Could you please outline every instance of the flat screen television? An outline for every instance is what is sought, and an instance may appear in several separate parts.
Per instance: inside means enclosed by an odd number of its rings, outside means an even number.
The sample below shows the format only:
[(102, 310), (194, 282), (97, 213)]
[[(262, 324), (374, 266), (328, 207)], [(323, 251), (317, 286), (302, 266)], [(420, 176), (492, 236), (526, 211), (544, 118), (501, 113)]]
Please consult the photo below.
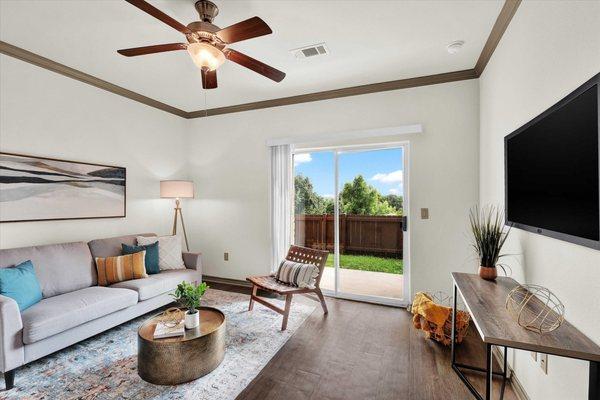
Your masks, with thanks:
[(505, 137), (505, 207), (506, 223), (514, 227), (600, 250), (600, 142), (599, 123), (600, 73), (591, 79), (563, 99), (523, 126)]

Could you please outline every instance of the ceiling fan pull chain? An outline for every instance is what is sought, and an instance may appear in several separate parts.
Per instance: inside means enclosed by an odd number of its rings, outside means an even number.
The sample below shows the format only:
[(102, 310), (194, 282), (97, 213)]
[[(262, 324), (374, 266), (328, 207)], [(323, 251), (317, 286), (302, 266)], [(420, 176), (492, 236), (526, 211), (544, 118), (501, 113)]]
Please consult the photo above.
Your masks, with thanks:
[(204, 89), (204, 94), (205, 110), (204, 108), (205, 113), (205, 117), (209, 116), (208, 115), (207, 98), (207, 91), (208, 90)]

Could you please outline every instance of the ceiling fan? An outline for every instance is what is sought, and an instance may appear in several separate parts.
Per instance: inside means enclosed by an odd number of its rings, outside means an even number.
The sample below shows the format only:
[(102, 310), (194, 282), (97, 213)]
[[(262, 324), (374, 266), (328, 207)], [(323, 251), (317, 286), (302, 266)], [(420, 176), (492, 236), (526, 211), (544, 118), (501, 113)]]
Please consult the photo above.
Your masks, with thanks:
[(276, 82), (280, 82), (285, 77), (285, 73), (233, 49), (227, 47), (229, 44), (273, 33), (268, 25), (259, 17), (254, 17), (222, 29), (212, 23), (213, 19), (218, 15), (219, 9), (214, 3), (208, 0), (200, 0), (195, 3), (195, 7), (201, 19), (185, 26), (153, 6), (144, 0), (124, 0), (177, 30), (185, 35), (188, 43), (172, 43), (118, 50), (119, 54), (129, 57), (170, 51), (187, 50), (197, 67), (201, 69), (203, 89), (213, 89), (217, 87), (217, 76), (216, 71), (227, 59), (256, 72)]

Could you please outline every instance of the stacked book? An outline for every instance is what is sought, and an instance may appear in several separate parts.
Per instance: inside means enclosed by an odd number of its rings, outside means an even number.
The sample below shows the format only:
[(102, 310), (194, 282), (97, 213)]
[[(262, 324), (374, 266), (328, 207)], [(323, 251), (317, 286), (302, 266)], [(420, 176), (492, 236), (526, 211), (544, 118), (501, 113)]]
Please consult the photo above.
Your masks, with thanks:
[(183, 336), (185, 331), (184, 321), (183, 320), (176, 324), (162, 322), (158, 322), (155, 328), (154, 335), (154, 339), (157, 339), (173, 337)]

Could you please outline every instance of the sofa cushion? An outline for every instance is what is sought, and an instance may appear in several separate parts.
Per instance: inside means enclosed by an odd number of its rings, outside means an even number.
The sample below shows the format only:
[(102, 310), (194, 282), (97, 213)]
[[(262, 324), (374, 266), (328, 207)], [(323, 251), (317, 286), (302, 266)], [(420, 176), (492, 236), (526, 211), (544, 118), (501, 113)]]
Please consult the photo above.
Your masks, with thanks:
[(96, 269), (87, 244), (83, 242), (67, 243), (0, 250), (0, 268), (11, 267), (28, 260), (34, 265), (35, 273), (41, 286), (43, 298), (47, 298), (65, 293), (92, 286), (97, 284)]
[(14, 299), (19, 307), (20, 311), (23, 311), (42, 300), (42, 295), (41, 288), (37, 279), (32, 262), (28, 260), (14, 267), (4, 268), (0, 268), (0, 295)]
[(162, 271), (158, 274), (151, 275), (147, 278), (127, 281), (114, 284), (109, 287), (114, 288), (124, 288), (137, 291), (139, 296), (139, 301), (143, 301), (170, 291), (174, 291), (177, 285), (183, 281), (192, 282), (200, 281), (201, 277), (199, 273), (196, 270), (185, 269), (181, 270), (172, 270)]
[(98, 274), (98, 286), (107, 286), (114, 283), (135, 279), (139, 279), (147, 277), (145, 266), (145, 251), (141, 251), (136, 253), (104, 258), (95, 258)]
[(136, 292), (131, 290), (105, 287), (90, 287), (45, 299), (29, 308), (22, 313), (23, 333), (23, 340), (24, 344), (30, 344), (90, 321), (136, 304), (138, 296)]
[(159, 265), (159, 255), (158, 240), (156, 242), (148, 245), (136, 246), (130, 246), (126, 244), (122, 243), (122, 251), (124, 255), (144, 251), (146, 252), (145, 261), (145, 270), (148, 275), (155, 274), (160, 272)]
[(89, 249), (94, 259), (99, 257), (102, 258), (122, 255), (122, 244), (133, 246), (137, 245), (136, 237), (138, 236), (151, 237), (156, 235), (152, 233), (142, 233), (144, 234), (131, 235), (114, 237), (102, 239), (98, 239), (88, 242)]
[(315, 283), (320, 271), (319, 267), (313, 264), (308, 264), (296, 262), (285, 259), (280, 263), (278, 270), (275, 275), (275, 279), (280, 282), (286, 284), (296, 287), (305, 288), (307, 287), (314, 288)]
[(161, 236), (157, 238), (152, 238), (140, 236), (137, 237), (137, 245), (146, 245), (154, 243), (158, 239), (159, 253), (158, 251), (159, 261), (159, 269), (161, 270), (184, 269), (185, 267), (182, 256), (182, 245), (181, 238), (176, 235), (170, 235), (166, 236)]

